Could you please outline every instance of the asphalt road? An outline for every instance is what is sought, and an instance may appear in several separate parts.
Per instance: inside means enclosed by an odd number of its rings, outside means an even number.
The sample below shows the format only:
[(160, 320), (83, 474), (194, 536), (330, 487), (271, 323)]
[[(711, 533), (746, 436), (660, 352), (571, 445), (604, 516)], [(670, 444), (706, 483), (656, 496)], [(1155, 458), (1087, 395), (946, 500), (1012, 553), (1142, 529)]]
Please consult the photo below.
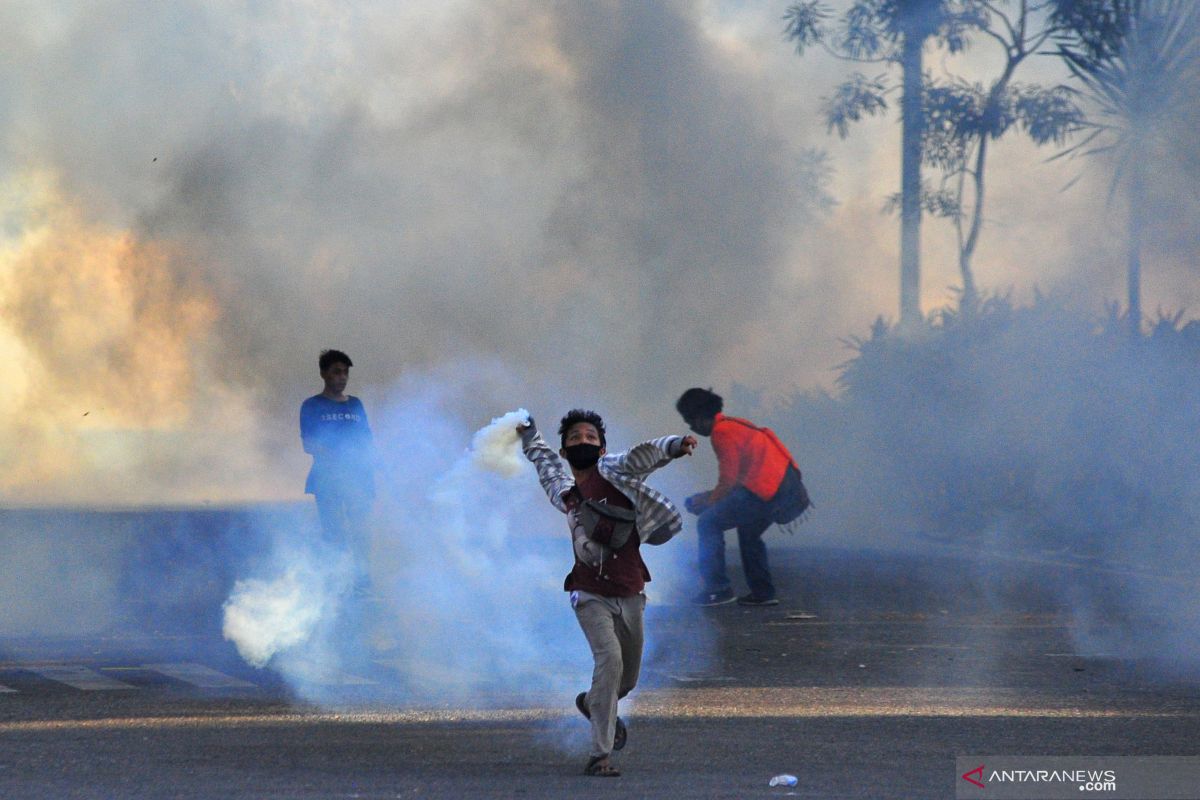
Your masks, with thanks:
[[(821, 551), (802, 547), (775, 553), (777, 580), (789, 599), (779, 607), (698, 609), (660, 604), (647, 617), (658, 644), (628, 708), (630, 743), (616, 761), (625, 774), (620, 779), (585, 778), (586, 726), (571, 707), (572, 697), (517, 698), (488, 709), (359, 702), (351, 685), (338, 705), (317, 708), (296, 699), (270, 671), (252, 671), (216, 642), (197, 649), (196, 633), (106, 638), (0, 640), (0, 732), (0, 798), (580, 798), (621, 796), (637, 798), (953, 798), (956, 755), (1195, 755), (1200, 737), (1200, 700), (1195, 676), (1165, 653), (1109, 652), (1080, 642), (1129, 642), (1128, 632), (1157, 624), (1127, 612), (1120, 601), (1134, 567), (1039, 555), (995, 560), (983, 571), (976, 554), (947, 547), (918, 556), (872, 551)], [(1088, 587), (1091, 615), (1083, 638), (1078, 609), (1065, 601), (1061, 586)], [(794, 788), (770, 788), (767, 780), (781, 772), (798, 776)], [(1181, 575), (1154, 575), (1149, 580), (1180, 581)], [(208, 653), (203, 664), (188, 660), (197, 652)]]

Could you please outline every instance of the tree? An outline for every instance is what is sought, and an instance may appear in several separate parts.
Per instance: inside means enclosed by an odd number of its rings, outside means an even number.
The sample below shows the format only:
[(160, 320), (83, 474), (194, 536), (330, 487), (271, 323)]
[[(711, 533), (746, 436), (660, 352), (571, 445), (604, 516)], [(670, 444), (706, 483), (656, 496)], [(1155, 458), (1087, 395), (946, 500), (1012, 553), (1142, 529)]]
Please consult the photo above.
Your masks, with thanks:
[(1127, 204), (1126, 239), (1128, 322), (1131, 334), (1140, 336), (1142, 321), (1141, 294), (1141, 268), (1142, 232), (1147, 222), (1152, 185), (1152, 168), (1174, 136), (1195, 136), (1188, 113), (1200, 95), (1200, 7), (1192, 0), (1147, 0), (1131, 3), (1091, 1), (1095, 5), (1109, 8), (1111, 24), (1106, 35), (1099, 40), (1079, 33), (1060, 42), (1059, 50), (1093, 111), (1082, 124), (1088, 135), (1063, 155), (1109, 155), (1114, 162), (1109, 199), (1122, 187)]
[(1060, 31), (1056, 39), (1093, 58), (1107, 57), (1117, 54), (1132, 17), (1143, 0), (1051, 0), (1051, 18)]
[(1004, 59), (999, 74), (988, 86), (957, 80), (927, 86), (924, 105), (926, 118), (924, 149), (926, 162), (944, 171), (943, 192), (925, 201), (927, 207), (939, 209), (954, 221), (962, 282), (961, 309), (971, 314), (979, 298), (972, 262), (984, 221), (985, 180), (989, 144), (1017, 127), (1039, 145), (1049, 143), (1064, 144), (1068, 135), (1079, 125), (1081, 117), (1071, 91), (1064, 86), (1047, 87), (1013, 82), (1020, 65), (1064, 29), (1065, 23), (1045, 12), (1045, 4), (1023, 0), (1013, 2), (979, 0), (967, 6), (980, 38), (999, 44)]
[[(919, 300), (920, 276), (921, 168), (924, 126), (923, 107), (924, 84), (923, 51), (930, 39), (954, 53), (966, 46), (965, 33), (975, 20), (965, 4), (944, 0), (855, 0), (833, 27), (829, 24), (834, 14), (822, 0), (805, 0), (790, 5), (785, 14), (785, 36), (793, 42), (799, 55), (813, 45), (820, 45), (839, 59), (900, 67), (901, 76), (901, 158), (900, 317), (902, 325), (913, 325), (922, 319)], [(825, 114), (829, 128), (845, 137), (850, 123), (887, 111), (887, 97), (896, 87), (888, 85), (886, 75), (869, 78), (857, 72), (838, 88), (826, 105)]]

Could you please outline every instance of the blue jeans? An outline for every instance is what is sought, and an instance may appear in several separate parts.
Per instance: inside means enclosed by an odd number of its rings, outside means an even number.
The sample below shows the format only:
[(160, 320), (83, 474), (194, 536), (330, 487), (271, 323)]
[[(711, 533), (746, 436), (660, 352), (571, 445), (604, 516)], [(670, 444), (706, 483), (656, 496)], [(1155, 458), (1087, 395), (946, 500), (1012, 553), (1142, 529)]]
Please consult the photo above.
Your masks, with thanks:
[(738, 486), (699, 515), (697, 524), (699, 537), (699, 568), (707, 592), (722, 593), (730, 590), (731, 586), (726, 569), (724, 532), (736, 527), (742, 564), (746, 580), (752, 594), (759, 599), (770, 599), (776, 596), (769, 569), (766, 547), (762, 540), (763, 535), (772, 523), (770, 516), (771, 503), (763, 500), (742, 486)]
[(368, 493), (359, 491), (324, 492), (315, 496), (323, 537), (323, 544), (350, 555), (355, 575), (355, 585), (365, 584), (368, 574), (369, 539), (367, 525), (373, 499)]

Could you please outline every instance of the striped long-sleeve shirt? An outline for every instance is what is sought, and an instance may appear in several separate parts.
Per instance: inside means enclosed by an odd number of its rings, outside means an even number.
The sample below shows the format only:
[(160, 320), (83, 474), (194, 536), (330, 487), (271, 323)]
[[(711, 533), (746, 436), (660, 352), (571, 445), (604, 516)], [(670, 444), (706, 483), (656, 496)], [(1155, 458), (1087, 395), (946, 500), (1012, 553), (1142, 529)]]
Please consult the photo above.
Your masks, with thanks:
[[(642, 543), (656, 545), (664, 543), (682, 530), (681, 514), (667, 497), (644, 482), (645, 477), (680, 454), (682, 436), (666, 436), (640, 443), (626, 452), (602, 455), (597, 465), (600, 474), (632, 502), (637, 515), (636, 525)], [(535, 466), (542, 486), (552, 504), (561, 511), (568, 512), (563, 496), (576, 485), (571, 471), (548, 445), (534, 426), (522, 433), (522, 445), (525, 455)]]

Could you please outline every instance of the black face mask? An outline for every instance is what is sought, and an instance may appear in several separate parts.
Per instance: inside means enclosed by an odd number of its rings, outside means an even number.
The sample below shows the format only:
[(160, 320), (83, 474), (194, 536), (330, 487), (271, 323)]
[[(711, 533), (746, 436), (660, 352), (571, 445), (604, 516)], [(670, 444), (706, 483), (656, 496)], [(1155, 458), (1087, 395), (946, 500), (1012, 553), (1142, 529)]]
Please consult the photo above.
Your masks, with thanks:
[(572, 467), (577, 470), (583, 470), (592, 467), (597, 463), (600, 456), (601, 446), (593, 444), (582, 443), (568, 446), (563, 448), (567, 460)]

